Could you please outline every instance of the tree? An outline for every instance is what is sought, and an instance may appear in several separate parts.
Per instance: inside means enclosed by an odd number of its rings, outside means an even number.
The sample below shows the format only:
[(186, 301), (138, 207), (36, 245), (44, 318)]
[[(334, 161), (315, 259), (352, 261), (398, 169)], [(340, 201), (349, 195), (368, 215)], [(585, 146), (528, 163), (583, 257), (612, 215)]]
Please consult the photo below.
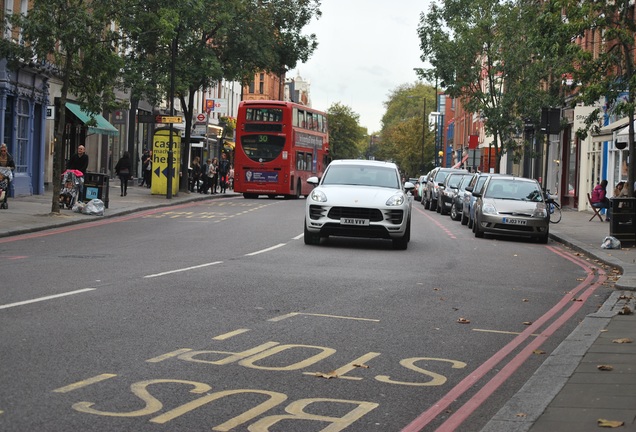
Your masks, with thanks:
[(381, 144), (378, 153), (379, 157), (386, 160), (394, 160), (409, 177), (426, 172), (434, 167), (434, 133), (428, 128), (428, 115), (435, 110), (435, 87), (421, 83), (414, 84), (405, 84), (398, 87), (389, 94), (389, 99), (384, 103), (386, 111), (382, 119)]
[(55, 135), (53, 171), (53, 193), (51, 212), (60, 213), (59, 199), (60, 183), (65, 151), (64, 145), (65, 105), (69, 94), (75, 95), (84, 108), (93, 113), (100, 113), (117, 107), (114, 91), (123, 63), (118, 51), (120, 39), (116, 31), (109, 25), (122, 14), (123, 5), (121, 0), (112, 0), (105, 2), (96, 2), (77, 0), (33, 0), (32, 6), (27, 15), (15, 14), (7, 17), (18, 33), (23, 43), (14, 43), (2, 38), (1, 54), (5, 55), (14, 66), (18, 66), (26, 60), (35, 58), (42, 62), (50, 62), (49, 73), (61, 81), (60, 114)]
[(359, 124), (359, 115), (349, 107), (338, 102), (331, 105), (327, 111), (328, 125), (331, 156), (332, 159), (352, 159), (360, 158), (365, 151), (359, 146), (366, 141), (366, 132)]
[(519, 144), (515, 138), (523, 128), (524, 123), (530, 121), (538, 125), (542, 106), (562, 106), (566, 96), (562, 89), (562, 75), (571, 71), (574, 55), (571, 49), (570, 27), (554, 14), (559, 8), (557, 3), (528, 1), (502, 2), (495, 0), (450, 0), (444, 2), (443, 7), (433, 4), (427, 14), (422, 16), (419, 28), (423, 60), (431, 63), (432, 67), (422, 71), (422, 76), (445, 82), (445, 93), (454, 98), (460, 99), (468, 111), (478, 114), (483, 121), (486, 134), (493, 137), (493, 145), (499, 167), (501, 158), (506, 151), (517, 150)]
[(571, 1), (565, 2), (565, 14), (572, 26), (576, 28), (578, 37), (602, 35), (603, 43), (600, 49), (593, 52), (580, 50), (576, 67), (573, 72), (573, 87), (577, 92), (573, 102), (582, 102), (589, 105), (597, 104), (601, 100), (605, 101), (604, 106), (593, 111), (586, 121), (588, 130), (577, 132), (584, 137), (590, 129), (597, 129), (601, 115), (628, 116), (628, 145), (630, 160), (628, 175), (629, 187), (633, 188), (636, 177), (636, 165), (632, 162), (636, 153), (634, 141), (634, 120), (636, 108), (636, 99), (632, 89), (636, 89), (636, 73), (634, 61), (634, 54), (636, 47), (636, 24), (633, 5), (627, 0), (601, 2), (589, 0), (579, 2)]
[[(315, 35), (302, 35), (301, 31), (312, 18), (320, 16), (319, 0), (279, 0), (263, 2), (256, 2), (249, 0), (190, 0), (182, 2), (172, 2), (149, 0), (137, 0), (137, 6), (133, 9), (136, 14), (122, 23), (122, 29), (130, 38), (135, 56), (129, 56), (131, 73), (128, 82), (140, 89), (150, 89), (157, 84), (164, 94), (170, 94), (169, 81), (171, 64), (174, 60), (174, 94), (180, 101), (186, 125), (181, 157), (184, 164), (188, 160), (191, 125), (194, 112), (194, 98), (197, 91), (212, 88), (223, 79), (240, 81), (245, 84), (252, 80), (255, 73), (263, 70), (281, 75), (288, 69), (294, 68), (298, 62), (307, 60), (317, 45)], [(151, 34), (140, 27), (141, 23), (149, 23), (157, 32), (154, 41)], [(144, 72), (145, 82), (137, 83), (135, 74), (139, 71)], [(149, 58), (155, 67), (151, 71), (146, 67)], [(186, 190), (187, 186), (183, 181), (180, 189)]]

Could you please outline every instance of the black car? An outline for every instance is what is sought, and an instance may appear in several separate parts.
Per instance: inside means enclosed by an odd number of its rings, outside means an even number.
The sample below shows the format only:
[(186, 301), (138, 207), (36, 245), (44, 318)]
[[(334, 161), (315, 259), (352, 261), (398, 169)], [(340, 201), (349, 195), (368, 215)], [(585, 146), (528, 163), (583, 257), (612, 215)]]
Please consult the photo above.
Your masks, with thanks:
[(455, 221), (459, 221), (463, 216), (463, 211), (464, 197), (467, 192), (466, 188), (473, 178), (473, 174), (463, 174), (460, 182), (457, 188), (457, 191), (454, 196), (450, 211), (450, 215), (451, 219)]
[(426, 186), (423, 190), (422, 203), (426, 209), (433, 211), (437, 210), (439, 193), (439, 184), (444, 182), (447, 176), (452, 173), (467, 173), (467, 170), (437, 167), (430, 172)]
[(468, 173), (466, 172), (458, 172), (456, 173), (450, 173), (443, 182), (439, 184), (438, 203), (437, 208), (439, 213), (443, 215), (448, 214), (451, 210), (461, 182)]

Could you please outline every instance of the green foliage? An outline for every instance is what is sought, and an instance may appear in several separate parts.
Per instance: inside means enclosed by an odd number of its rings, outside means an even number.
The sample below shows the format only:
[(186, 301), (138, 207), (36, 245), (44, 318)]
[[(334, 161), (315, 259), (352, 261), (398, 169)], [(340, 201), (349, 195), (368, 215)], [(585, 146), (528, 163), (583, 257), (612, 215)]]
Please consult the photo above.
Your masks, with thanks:
[(563, 106), (566, 95), (563, 90), (562, 75), (571, 71), (577, 49), (571, 44), (574, 29), (561, 19), (559, 2), (537, 2), (526, 0), (515, 2), (502, 2), (495, 0), (446, 0), (442, 6), (434, 4), (422, 18), (419, 28), (423, 60), (431, 64), (432, 68), (422, 71), (422, 76), (430, 79), (434, 77), (445, 83), (445, 93), (454, 98), (460, 98), (467, 111), (480, 114), (486, 134), (493, 137), (493, 144), (499, 158), (507, 151), (515, 151), (519, 146), (514, 138), (528, 120), (538, 125), (542, 107)]
[(390, 93), (389, 98), (385, 103), (386, 111), (382, 119), (381, 141), (376, 152), (376, 158), (395, 161), (409, 178), (419, 174), (423, 174), (432, 168), (434, 164), (434, 132), (428, 128), (428, 115), (435, 110), (436, 97), (434, 87), (420, 83), (409, 85), (401, 85)]
[(328, 120), (329, 138), (331, 155), (332, 159), (356, 159), (362, 157), (363, 153), (361, 145), (366, 142), (366, 134), (364, 129), (359, 126), (359, 115), (349, 107), (338, 102), (331, 105), (326, 112)]

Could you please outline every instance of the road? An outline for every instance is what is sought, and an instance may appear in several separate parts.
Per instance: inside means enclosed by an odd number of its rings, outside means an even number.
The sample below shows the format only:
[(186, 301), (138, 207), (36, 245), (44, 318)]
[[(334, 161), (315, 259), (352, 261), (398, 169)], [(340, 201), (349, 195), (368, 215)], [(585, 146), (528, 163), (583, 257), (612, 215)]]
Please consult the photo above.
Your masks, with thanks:
[(302, 235), (304, 200), (247, 200), (237, 197), (153, 210), (113, 219), (0, 240), (2, 286), (0, 304), (0, 431), (210, 431), (322, 431), (479, 430), (587, 314), (596, 310), (611, 292), (602, 270), (556, 243), (542, 245), (523, 240), (475, 239), (469, 229), (414, 202), (411, 242), (407, 251), (393, 251), (389, 241), (332, 238), (317, 247), (304, 245)]

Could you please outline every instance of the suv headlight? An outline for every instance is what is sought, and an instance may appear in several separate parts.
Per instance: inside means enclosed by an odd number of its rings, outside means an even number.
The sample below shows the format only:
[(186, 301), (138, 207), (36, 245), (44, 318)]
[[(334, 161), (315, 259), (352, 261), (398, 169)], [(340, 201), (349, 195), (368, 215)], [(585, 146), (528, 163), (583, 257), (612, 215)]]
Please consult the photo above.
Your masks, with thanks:
[(327, 200), (325, 193), (320, 190), (316, 189), (315, 189), (311, 192), (310, 197), (311, 199), (316, 202), (326, 202)]
[(387, 200), (386, 205), (389, 206), (400, 206), (405, 202), (405, 198), (404, 194), (400, 193), (399, 193), (392, 196)]

